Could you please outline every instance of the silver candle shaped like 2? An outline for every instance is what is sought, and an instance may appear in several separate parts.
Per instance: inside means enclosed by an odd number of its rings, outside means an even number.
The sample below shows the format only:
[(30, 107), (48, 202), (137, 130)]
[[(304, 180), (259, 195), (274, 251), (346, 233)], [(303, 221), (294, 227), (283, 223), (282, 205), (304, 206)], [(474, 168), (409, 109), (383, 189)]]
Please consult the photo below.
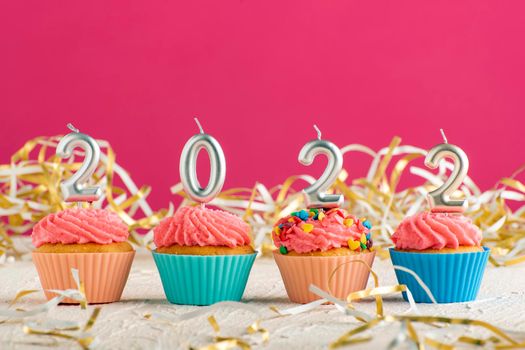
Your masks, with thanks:
[(454, 162), (454, 167), (450, 176), (443, 184), (443, 185), (435, 190), (428, 193), (428, 197), (430, 205), (432, 211), (437, 212), (463, 212), (467, 207), (469, 203), (465, 200), (454, 200), (450, 199), (450, 195), (459, 188), (468, 172), (469, 162), (467, 155), (461, 148), (453, 144), (449, 144), (443, 130), (441, 130), (444, 142), (433, 147), (428, 153), (425, 159), (425, 165), (430, 168), (434, 169), (438, 167), (441, 160), (446, 157), (451, 158)]
[[(181, 156), (179, 169), (182, 184), (185, 191), (189, 197), (198, 202), (203, 203), (207, 203), (217, 196), (224, 184), (226, 173), (226, 163), (224, 153), (218, 141), (212, 136), (205, 133), (197, 118), (195, 120), (201, 133), (195, 135), (188, 140), (183, 149)], [(207, 186), (203, 188), (199, 182), (197, 174), (197, 160), (198, 154), (201, 149), (205, 149), (208, 153), (210, 161), (210, 177)]]
[(343, 162), (343, 158), (341, 150), (333, 143), (327, 140), (321, 140), (321, 132), (318, 127), (314, 125), (318, 137), (304, 145), (300, 152), (298, 159), (300, 163), (307, 166), (312, 164), (317, 155), (324, 154), (328, 159), (328, 163), (325, 170), (319, 179), (318, 179), (310, 186), (303, 190), (305, 201), (307, 208), (327, 208), (340, 207), (344, 201), (343, 195), (339, 194), (329, 194), (325, 193), (336, 180), (342, 170)]
[(73, 174), (70, 178), (63, 181), (60, 185), (63, 197), (66, 202), (92, 202), (99, 199), (102, 193), (99, 186), (89, 186), (88, 182), (98, 165), (100, 158), (100, 148), (96, 140), (88, 135), (82, 133), (71, 124), (66, 125), (72, 132), (64, 136), (57, 145), (56, 152), (57, 156), (64, 158), (70, 158), (76, 148), (81, 148), (85, 154), (83, 163), (77, 172)]

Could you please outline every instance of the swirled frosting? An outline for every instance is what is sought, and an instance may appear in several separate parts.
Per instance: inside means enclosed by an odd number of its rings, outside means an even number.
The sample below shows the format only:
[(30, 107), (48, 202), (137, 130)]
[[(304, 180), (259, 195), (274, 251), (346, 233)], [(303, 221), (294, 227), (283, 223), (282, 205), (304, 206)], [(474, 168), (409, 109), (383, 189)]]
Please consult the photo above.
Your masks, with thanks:
[(371, 247), (372, 243), (369, 232), (371, 226), (370, 222), (365, 219), (359, 219), (352, 215), (350, 215), (344, 210), (337, 208), (326, 211), (319, 209), (302, 210), (291, 215), (281, 218), (276, 224), (272, 233), (272, 237), (275, 245), (284, 255), (288, 251), (294, 251), (298, 253), (306, 253), (316, 251), (326, 251), (333, 248), (350, 247), (351, 249), (360, 251)]
[(107, 210), (88, 208), (71, 208), (59, 212), (50, 214), (43, 218), (34, 226), (32, 234), (32, 241), (35, 247), (48, 243), (75, 244), (91, 243), (104, 244), (109, 244), (115, 242), (122, 242), (127, 240), (129, 234), (127, 225), (122, 221), (116, 213)]
[(468, 218), (460, 214), (448, 213), (423, 212), (413, 216), (405, 218), (391, 237), (397, 249), (412, 250), (438, 249), (449, 248), (457, 249), (460, 246), (479, 246), (481, 241), (482, 235), (481, 230)]
[(246, 245), (250, 244), (249, 225), (240, 218), (230, 213), (220, 210), (211, 209), (204, 206), (188, 207), (181, 207), (172, 217), (165, 218), (154, 230), (154, 242), (157, 247), (166, 247), (174, 245), (187, 246), (221, 246), (234, 247)]

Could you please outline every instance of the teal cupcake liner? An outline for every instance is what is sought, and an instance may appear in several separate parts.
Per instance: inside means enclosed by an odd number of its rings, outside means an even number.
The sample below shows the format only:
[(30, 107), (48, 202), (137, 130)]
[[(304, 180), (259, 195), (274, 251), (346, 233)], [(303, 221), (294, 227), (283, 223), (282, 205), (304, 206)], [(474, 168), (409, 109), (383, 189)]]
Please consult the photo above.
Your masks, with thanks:
[[(438, 303), (447, 303), (471, 301), (476, 299), (481, 283), (490, 252), (489, 248), (483, 247), (484, 252), (475, 252), (440, 254), (395, 251), (394, 247), (390, 249), (390, 254), (393, 264), (407, 268), (415, 272), (427, 286)], [(406, 285), (417, 303), (432, 303), (431, 299), (415, 278), (407, 272), (395, 270), (398, 282)], [(408, 301), (406, 293), (403, 293), (404, 299)]]
[(164, 254), (153, 251), (153, 257), (159, 272), (166, 297), (170, 303), (188, 305), (208, 305), (223, 301), (240, 301), (244, 292), (249, 275), (257, 253), (240, 255), (223, 255), (209, 256)]

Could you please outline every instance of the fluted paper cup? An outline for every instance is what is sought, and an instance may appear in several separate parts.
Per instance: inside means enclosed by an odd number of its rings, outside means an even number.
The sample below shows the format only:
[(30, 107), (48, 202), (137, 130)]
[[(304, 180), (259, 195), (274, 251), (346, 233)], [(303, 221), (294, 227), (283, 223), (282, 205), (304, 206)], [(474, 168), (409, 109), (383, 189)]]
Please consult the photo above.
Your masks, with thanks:
[[(53, 289), (61, 290), (70, 289), (76, 289), (77, 287), (72, 275), (71, 268), (78, 269), (80, 281), (84, 284), (85, 292), (88, 303), (107, 303), (119, 301), (126, 283), (135, 253), (135, 251), (129, 252), (89, 253), (46, 253), (32, 252), (33, 261), (37, 269), (41, 284), (47, 298), (50, 299), (57, 295), (46, 290)], [(61, 303), (74, 303), (78, 304), (78, 301), (66, 298)]]
[(170, 303), (188, 305), (208, 305), (222, 301), (240, 301), (244, 292), (249, 275), (257, 253), (238, 255), (219, 255), (213, 256), (165, 254), (151, 251), (159, 272), (166, 297)]
[[(331, 291), (332, 295), (340, 299), (344, 299), (352, 292), (361, 290), (365, 288), (367, 284), (370, 272), (368, 268), (362, 263), (348, 263), (355, 260), (361, 260), (367, 263), (371, 268), (375, 256), (375, 252), (370, 252), (346, 256), (296, 256), (284, 255), (274, 250), (274, 257), (280, 271), (289, 298), (292, 302), (301, 303), (306, 303), (321, 299), (320, 297), (310, 292), (309, 289), (311, 283), (326, 291)], [(339, 266), (339, 268), (330, 282), (330, 276)]]
[[(415, 272), (427, 286), (438, 303), (447, 303), (471, 301), (476, 299), (481, 283), (490, 251), (487, 247), (483, 247), (484, 252), (473, 252), (440, 254), (395, 251), (394, 247), (390, 249), (390, 254), (393, 264), (407, 268)], [(431, 299), (413, 276), (407, 272), (395, 270), (399, 284), (406, 284), (417, 303), (432, 303)], [(407, 297), (404, 292), (403, 296), (407, 301)]]

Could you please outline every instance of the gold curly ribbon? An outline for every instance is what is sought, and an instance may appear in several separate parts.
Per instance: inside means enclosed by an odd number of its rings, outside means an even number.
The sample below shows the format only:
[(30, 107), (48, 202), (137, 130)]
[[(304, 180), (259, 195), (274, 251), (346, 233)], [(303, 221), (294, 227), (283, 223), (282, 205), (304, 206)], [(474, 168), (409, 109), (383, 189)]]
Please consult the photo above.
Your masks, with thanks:
[[(410, 291), (405, 285), (385, 286), (380, 286), (378, 276), (363, 260), (362, 262), (370, 271), (374, 281), (374, 287), (350, 293), (346, 298), (346, 303), (332, 296), (331, 293), (325, 292), (312, 284), (309, 289), (312, 293), (319, 295), (322, 299), (307, 304), (301, 305), (285, 310), (280, 310), (275, 307), (270, 307), (271, 310), (277, 313), (279, 318), (310, 311), (329, 301), (340, 311), (352, 316), (363, 323), (343, 335), (329, 344), (329, 349), (336, 349), (341, 347), (363, 343), (373, 340), (373, 336), (362, 334), (381, 324), (398, 322), (402, 324), (402, 330), (391, 343), (388, 349), (393, 349), (404, 343), (411, 343), (418, 349), (424, 349), (426, 344), (438, 349), (452, 350), (456, 349), (459, 343), (482, 346), (491, 343), (495, 349), (515, 349), (524, 347), (525, 343), (516, 341), (506, 332), (491, 324), (480, 320), (419, 315)], [(431, 337), (431, 332), (419, 334), (413, 323), (420, 323), (440, 328), (444, 325), (455, 326), (475, 326), (489, 331), (493, 334), (486, 339), (470, 337), (463, 335), (458, 336), (455, 342), (448, 344)], [(414, 313), (407, 315), (384, 315), (382, 295), (406, 292), (411, 306), (407, 313)], [(374, 297), (376, 305), (376, 317), (358, 311), (351, 303), (367, 297)], [(425, 290), (433, 302), (436, 302), (429, 289), (414, 271), (404, 268), (394, 266), (395, 269), (400, 269), (413, 275), (418, 284)], [(360, 259), (342, 264), (331, 272), (331, 279), (338, 269), (349, 263), (359, 263)]]
[[(143, 315), (146, 319), (159, 320), (171, 323), (175, 323), (206, 315), (215, 310), (225, 307), (253, 312), (259, 319), (246, 328), (247, 334), (262, 333), (263, 342), (268, 342), (271, 333), (260, 327), (261, 322), (267, 321), (277, 317), (286, 317), (310, 311), (328, 302), (332, 303), (336, 309), (359, 320), (362, 324), (344, 334), (329, 345), (330, 350), (349, 345), (364, 343), (373, 340), (374, 336), (362, 334), (381, 324), (399, 322), (402, 326), (402, 330), (391, 343), (388, 349), (393, 349), (406, 342), (413, 344), (417, 349), (424, 349), (425, 345), (431, 346), (439, 349), (454, 349), (460, 344), (466, 344), (482, 346), (488, 344), (497, 349), (516, 349), (525, 346), (524, 342), (517, 341), (506, 332), (496, 326), (481, 320), (420, 315), (411, 296), (410, 290), (405, 285), (381, 286), (378, 276), (366, 262), (361, 262), (369, 269), (374, 281), (374, 287), (353, 292), (348, 294), (344, 301), (333, 297), (330, 292), (326, 292), (311, 284), (309, 290), (322, 298), (308, 304), (300, 305), (284, 310), (280, 310), (274, 306), (269, 308), (277, 315), (264, 318), (259, 316), (259, 311), (256, 307), (246, 304), (235, 302), (222, 302), (180, 315), (157, 313)], [(486, 338), (476, 338), (469, 336), (459, 335), (453, 343), (445, 343), (433, 336), (432, 332), (418, 332), (414, 324), (426, 324), (434, 329), (451, 330), (443, 326), (475, 326), (489, 331), (493, 334)], [(251, 345), (239, 337), (225, 337), (220, 335), (221, 330), (219, 324), (212, 314), (207, 319), (215, 334), (213, 343), (196, 349), (201, 350), (215, 350), (239, 348), (244, 349), (250, 349)], [(388, 315), (384, 313), (382, 297), (386, 295), (406, 292), (409, 300), (410, 308), (402, 315)], [(356, 309), (358, 305), (353, 303), (367, 297), (374, 297), (376, 304), (376, 315), (369, 315)], [(394, 266), (395, 269), (399, 269), (412, 274), (423, 290), (427, 291), (431, 300), (435, 301), (428, 288), (414, 271), (404, 268)], [(348, 263), (336, 267), (331, 273), (331, 278), (336, 274), (338, 269)], [(351, 263), (361, 263), (356, 260)]]
[[(453, 164), (446, 160), (441, 162), (437, 175), (412, 163), (425, 155), (426, 150), (401, 143), (401, 138), (395, 136), (387, 147), (374, 151), (364, 145), (352, 144), (342, 148), (343, 153), (364, 153), (372, 158), (366, 177), (348, 182), (348, 171), (343, 169), (331, 191), (344, 194), (346, 199), (344, 208), (358, 217), (367, 217), (373, 224), (372, 235), (378, 256), (382, 258), (388, 257), (388, 248), (392, 245), (390, 237), (403, 218), (427, 208), (426, 193), (444, 182)], [(65, 162), (55, 156), (55, 148), (61, 136), (48, 137), (38, 137), (29, 141), (11, 157), (11, 164), (0, 165), (0, 217), (6, 218), (5, 222), (0, 222), (0, 264), (6, 255), (20, 257), (24, 252), (17, 251), (9, 235), (27, 233), (37, 221), (49, 213), (65, 208), (66, 204), (62, 201), (59, 190), (60, 182), (81, 166), (82, 152), (75, 152), (75, 156)], [(465, 215), (471, 217), (484, 233), (483, 244), (491, 248), (490, 262), (496, 266), (507, 266), (525, 262), (525, 185), (516, 178), (525, 170), (525, 164), (509, 177), (502, 178), (492, 189), (482, 192), (468, 176), (455, 196), (467, 198), (470, 206)], [(277, 219), (304, 207), (303, 196), (297, 190), (314, 181), (313, 177), (306, 175), (290, 176), (280, 185), (268, 189), (261, 183), (256, 183), (253, 188), (235, 188), (223, 191), (210, 204), (241, 216), (251, 225), (254, 245), (262, 254), (269, 254), (274, 248), (271, 238), (272, 228)], [(146, 200), (151, 189), (148, 185), (138, 188), (125, 170), (115, 162), (116, 156), (107, 141), (100, 140), (102, 155), (98, 169), (93, 175), (92, 182), (105, 188), (104, 197), (92, 205), (113, 209), (130, 228), (130, 242), (150, 248), (152, 244), (152, 229), (167, 215), (171, 215), (175, 209), (171, 204), (165, 209), (153, 211)], [(421, 185), (399, 189), (399, 181), (407, 174), (422, 178)], [(184, 193), (180, 183), (172, 187), (172, 192), (183, 199), (181, 205), (194, 205)], [(519, 207), (514, 210), (508, 205), (508, 201), (514, 201)]]
[[(459, 336), (456, 341), (458, 343), (465, 343), (473, 345), (482, 345), (490, 343), (499, 344), (494, 346), (497, 349), (503, 349), (522, 348), (525, 343), (520, 343), (512, 338), (507, 333), (495, 326), (484, 321), (462, 318), (456, 318), (429, 316), (413, 315), (383, 315), (382, 296), (393, 293), (406, 292), (411, 306), (411, 310), (418, 313), (417, 309), (411, 296), (410, 290), (404, 285), (400, 285), (385, 287), (379, 286), (377, 275), (370, 269), (371, 273), (374, 278), (374, 288), (368, 288), (363, 290), (350, 293), (346, 299), (348, 303), (367, 297), (374, 297), (376, 301), (376, 317), (367, 321), (363, 324), (344, 334), (329, 345), (329, 349), (336, 349), (345, 346), (366, 342), (372, 340), (371, 336), (363, 337), (358, 335), (375, 327), (382, 323), (402, 322), (404, 332), (400, 333), (396, 339), (390, 344), (389, 349), (395, 348), (404, 342), (411, 342), (419, 349), (424, 349), (424, 344), (440, 349), (451, 350), (456, 348), (457, 344), (448, 344), (432, 338), (427, 335), (419, 335), (412, 323), (423, 323), (430, 326), (439, 327), (439, 324), (468, 326), (475, 326), (483, 328), (494, 334), (490, 337), (485, 339), (463, 336)], [(395, 269), (400, 269), (413, 275), (418, 284), (426, 291), (432, 301), (435, 303), (435, 300), (428, 288), (417, 274), (413, 271), (404, 267), (394, 266)], [(335, 272), (340, 266), (332, 272), (332, 277)]]
[[(96, 321), (101, 309), (102, 308), (98, 307), (93, 310), (88, 320), (82, 329), (79, 327), (71, 327), (63, 329), (58, 329), (55, 327), (51, 327), (50, 329), (42, 330), (37, 329), (26, 324), (23, 327), (23, 333), (30, 335), (35, 335), (46, 336), (65, 339), (74, 341), (78, 343), (83, 349), (89, 349), (90, 345), (94, 342), (95, 338), (89, 332)], [(75, 331), (79, 334), (74, 334), (64, 333), (67, 331)]]
[[(262, 319), (260, 317), (259, 310), (255, 307), (244, 303), (229, 301), (225, 301), (202, 307), (197, 310), (180, 315), (173, 315), (165, 313), (149, 313), (144, 315), (144, 318), (150, 320), (158, 320), (172, 324), (188, 320), (206, 315), (216, 309), (223, 308), (241, 309), (257, 315), (258, 319), (246, 327), (246, 334), (250, 335), (259, 334), (261, 335), (263, 343), (268, 343), (270, 335), (269, 331), (261, 326)], [(208, 322), (212, 328), (215, 334), (212, 344), (197, 348), (199, 350), (217, 350), (238, 348), (245, 349), (251, 349), (251, 346), (244, 340), (238, 337), (225, 337), (220, 335), (221, 331), (219, 324), (213, 314), (207, 317)]]
[(47, 302), (36, 307), (30, 310), (26, 310), (19, 308), (13, 310), (9, 308), (21, 300), (25, 296), (39, 292), (42, 290), (25, 290), (19, 291), (10, 303), (8, 309), (0, 309), (0, 316), (11, 320), (20, 321), (27, 317), (46, 313), (55, 308), (61, 302), (65, 299), (68, 298), (78, 301), (82, 310), (87, 308), (87, 299), (85, 293), (83, 282), (79, 280), (79, 274), (77, 269), (71, 269), (72, 276), (77, 286), (77, 289), (57, 290), (47, 290), (57, 295)]
[[(429, 316), (395, 315), (388, 315), (383, 318), (378, 318), (373, 320), (346, 333), (330, 344), (329, 348), (334, 349), (362, 342), (362, 338), (356, 337), (355, 336), (373, 328), (382, 323), (405, 322), (422, 323), (429, 325), (434, 324), (442, 324), (480, 327), (494, 334), (487, 339), (480, 339), (462, 336), (458, 337), (456, 342), (467, 343), (473, 345), (480, 345), (490, 343), (500, 343), (493, 348), (500, 349), (524, 348), (525, 343), (516, 341), (505, 332), (492, 324), (483, 321), (463, 318), (456, 318)], [(428, 345), (441, 349), (455, 349), (458, 344), (447, 344), (431, 338), (423, 337), (423, 341)], [(419, 343), (419, 337), (412, 326), (409, 337), (413, 342)], [(421, 348), (421, 343), (417, 348)]]
[[(331, 191), (344, 194), (346, 201), (343, 207), (358, 217), (365, 217), (373, 223), (371, 232), (377, 254), (382, 258), (389, 257), (388, 248), (392, 246), (391, 236), (401, 221), (406, 217), (428, 208), (427, 193), (443, 183), (453, 167), (453, 163), (447, 160), (441, 162), (437, 174), (412, 163), (425, 156), (428, 151), (409, 145), (401, 145), (400, 137), (394, 137), (388, 147), (383, 148), (376, 152), (365, 146), (354, 144), (343, 147), (341, 152), (348, 153), (354, 152), (368, 154), (372, 160), (366, 177), (355, 179), (348, 183), (348, 171), (343, 169)], [(515, 178), (525, 169), (525, 164), (510, 177), (501, 179), (494, 188), (482, 192), (470, 177), (466, 177), (463, 184), (453, 196), (465, 198), (469, 203), (469, 208), (464, 214), (469, 217), (482, 229), (484, 235), (483, 244), (491, 248), (491, 263), (496, 266), (508, 266), (525, 261), (525, 185)], [(236, 188), (223, 192), (209, 204), (241, 216), (251, 225), (256, 248), (265, 255), (275, 249), (272, 243), (271, 234), (274, 223), (281, 217), (303, 208), (304, 202), (302, 195), (296, 190), (305, 187), (300, 181), (311, 184), (314, 180), (310, 175), (290, 176), (282, 184), (269, 189), (259, 182), (252, 189)], [(399, 184), (402, 177), (408, 174), (422, 179), (421, 185), (400, 189)], [(181, 183), (172, 187), (172, 193), (182, 196), (183, 200), (182, 205), (192, 204), (183, 192)], [(520, 205), (518, 209), (512, 210), (506, 201), (513, 201)]]
[[(401, 144), (401, 138), (395, 137), (388, 146), (376, 152), (365, 146), (353, 144), (342, 148), (343, 153), (363, 153), (372, 157), (367, 176), (348, 182), (348, 170), (342, 171), (331, 191), (344, 194), (346, 199), (344, 207), (358, 217), (366, 217), (373, 223), (372, 234), (377, 254), (383, 258), (388, 256), (387, 248), (391, 246), (390, 236), (403, 218), (427, 208), (426, 193), (444, 182), (453, 164), (445, 160), (440, 164), (437, 174), (412, 164), (427, 153), (424, 149)], [(525, 343), (517, 341), (498, 327), (482, 321), (468, 319), (413, 315), (385, 315), (382, 296), (393, 293), (410, 292), (404, 285), (381, 286), (374, 271), (368, 267), (374, 280), (374, 287), (350, 293), (344, 301), (335, 298), (329, 293), (311, 285), (310, 290), (324, 299), (285, 310), (272, 309), (281, 317), (306, 312), (330, 300), (338, 310), (357, 319), (363, 323), (330, 344), (331, 348), (366, 342), (373, 338), (362, 333), (382, 323), (401, 322), (403, 331), (393, 342), (409, 341), (419, 349), (427, 345), (450, 350), (460, 343), (482, 346), (488, 344), (497, 349), (525, 348)], [(66, 208), (59, 191), (59, 183), (79, 168), (83, 154), (79, 152), (65, 162), (54, 155), (60, 136), (50, 137), (39, 137), (29, 141), (11, 157), (10, 164), (0, 165), (0, 216), (6, 220), (0, 220), (0, 263), (9, 257), (17, 258), (25, 253), (16, 248), (11, 236), (29, 231), (35, 223), (49, 213)], [(483, 192), (468, 176), (455, 196), (467, 198), (469, 209), (466, 213), (484, 231), (483, 243), (491, 248), (490, 262), (496, 266), (508, 266), (525, 261), (525, 186), (517, 177), (525, 170), (525, 164), (509, 177), (502, 178), (494, 187)], [(303, 207), (304, 203), (301, 193), (297, 190), (314, 181), (310, 175), (289, 176), (281, 185), (269, 188), (258, 182), (251, 188), (235, 188), (223, 191), (210, 204), (241, 216), (251, 225), (255, 246), (264, 254), (274, 249), (270, 235), (273, 225), (279, 218)], [(102, 155), (98, 170), (93, 174), (92, 182), (105, 188), (104, 197), (92, 205), (96, 207), (106, 207), (116, 212), (130, 228), (130, 240), (135, 244), (150, 247), (152, 238), (151, 230), (164, 217), (173, 213), (175, 209), (170, 203), (167, 209), (153, 211), (146, 200), (151, 189), (148, 185), (138, 188), (125, 170), (116, 161), (116, 156), (107, 142), (100, 140)], [(43, 330), (30, 323), (24, 323), (24, 333), (74, 340), (84, 349), (93, 344), (94, 338), (89, 333), (101, 309), (96, 308), (83, 327), (77, 326), (52, 325)], [(414, 325), (420, 323), (439, 327), (443, 325), (474, 326), (490, 331), (492, 335), (486, 338), (459, 336), (455, 343), (447, 344), (427, 335), (418, 334)], [(32, 310), (14, 309), (0, 310), (0, 316), (16, 321), (26, 316), (46, 312), (56, 306), (58, 298), (84, 298), (81, 282), (77, 290), (56, 291), (57, 297)], [(216, 333), (214, 343), (201, 348), (206, 350), (235, 348), (250, 349), (250, 345), (240, 338), (220, 336), (220, 327), (213, 316), (209, 320)], [(372, 316), (357, 310), (355, 302), (365, 297), (374, 297), (376, 304), (376, 315)], [(270, 333), (259, 325), (266, 319), (260, 317), (245, 329), (248, 335), (261, 334), (264, 343), (268, 341)], [(399, 189), (400, 179), (407, 174), (422, 178), (422, 185)], [(159, 314), (144, 315), (146, 318), (179, 321), (201, 315), (204, 311), (199, 310), (175, 319)], [(172, 192), (182, 198), (182, 205), (193, 205), (184, 193), (181, 184), (172, 187)], [(37, 292), (28, 290), (17, 293), (10, 306), (12, 306), (25, 296)], [(517, 209), (513, 209), (507, 204), (515, 201)], [(411, 303), (410, 311), (418, 311)], [(66, 332), (81, 332), (73, 335)]]
[[(0, 221), (0, 256), (8, 253), (12, 256), (19, 257), (24, 253), (16, 250), (9, 235), (26, 233), (41, 219), (46, 215), (73, 205), (64, 203), (60, 194), (59, 185), (64, 179), (70, 177), (72, 173), (80, 168), (83, 158), (83, 151), (75, 151), (73, 156), (65, 162), (55, 155), (55, 150), (61, 136), (39, 137), (29, 141), (11, 157), (11, 164), (0, 165), (0, 217), (6, 217), (5, 223)], [(90, 204), (94, 207), (106, 207), (116, 212), (129, 227), (130, 231), (130, 241), (138, 245), (147, 245), (143, 240), (143, 233), (152, 230), (169, 211), (165, 209), (154, 212), (146, 201), (147, 196), (150, 192), (150, 186), (137, 187), (125, 169), (116, 163), (116, 156), (108, 142), (103, 140), (97, 141), (101, 147), (101, 159), (97, 169), (92, 176), (91, 182), (105, 189), (102, 199)], [(114, 185), (117, 178), (120, 186)]]
[[(361, 322), (367, 323), (374, 320), (374, 316), (365, 313), (356, 309), (352, 302), (368, 297), (374, 297), (376, 305), (376, 313), (375, 318), (380, 319), (384, 317), (384, 306), (382, 296), (398, 293), (406, 292), (410, 307), (407, 312), (413, 312), (418, 313), (417, 307), (410, 291), (405, 285), (385, 286), (380, 286), (378, 274), (365, 261), (359, 260), (353, 260), (339, 265), (331, 272), (328, 281), (329, 291), (325, 291), (313, 284), (309, 286), (309, 291), (319, 296), (321, 299), (284, 310), (280, 310), (274, 306), (270, 306), (270, 310), (277, 313), (278, 317), (283, 317), (308, 312), (328, 302), (332, 303), (337, 309), (347, 315), (352, 316)], [(346, 265), (353, 263), (358, 263), (362, 264), (368, 269), (374, 280), (374, 288), (366, 288), (362, 290), (350, 293), (344, 301), (334, 297), (330, 287), (332, 280), (339, 269)], [(427, 293), (433, 302), (436, 302), (424, 283), (413, 270), (405, 269), (403, 270), (416, 276), (416, 280)]]
[(270, 338), (270, 334), (268, 330), (262, 327), (261, 326), (261, 320), (257, 320), (249, 326), (248, 326), (246, 330), (248, 334), (253, 334), (260, 333), (263, 341), (263, 343), (268, 343)]
[(209, 323), (212, 327), (216, 335), (214, 338), (214, 343), (203, 347), (198, 348), (198, 350), (225, 350), (229, 349), (240, 348), (244, 350), (250, 350), (251, 346), (240, 338), (228, 337), (224, 337), (220, 336), (220, 327), (218, 323), (213, 315), (212, 315), (207, 318)]
[[(72, 275), (78, 289), (58, 290), (48, 290), (58, 295), (48, 301), (29, 310), (25, 310), (21, 308), (10, 309), (17, 303), (26, 296), (43, 291), (41, 290), (22, 290), (18, 292), (9, 304), (7, 309), (1, 309), (0, 314), (5, 320), (0, 323), (8, 322), (21, 322), (23, 333), (30, 335), (50, 336), (52, 339), (58, 338), (76, 341), (83, 349), (88, 349), (95, 339), (90, 333), (101, 309), (96, 307), (82, 328), (73, 322), (56, 320), (47, 320), (42, 323), (31, 321), (25, 321), (27, 317), (42, 315), (50, 312), (56, 308), (62, 300), (69, 298), (78, 301), (81, 309), (86, 309), (87, 305), (87, 301), (84, 289), (84, 284), (79, 278), (78, 270), (71, 269)], [(58, 347), (58, 343), (52, 343)]]

